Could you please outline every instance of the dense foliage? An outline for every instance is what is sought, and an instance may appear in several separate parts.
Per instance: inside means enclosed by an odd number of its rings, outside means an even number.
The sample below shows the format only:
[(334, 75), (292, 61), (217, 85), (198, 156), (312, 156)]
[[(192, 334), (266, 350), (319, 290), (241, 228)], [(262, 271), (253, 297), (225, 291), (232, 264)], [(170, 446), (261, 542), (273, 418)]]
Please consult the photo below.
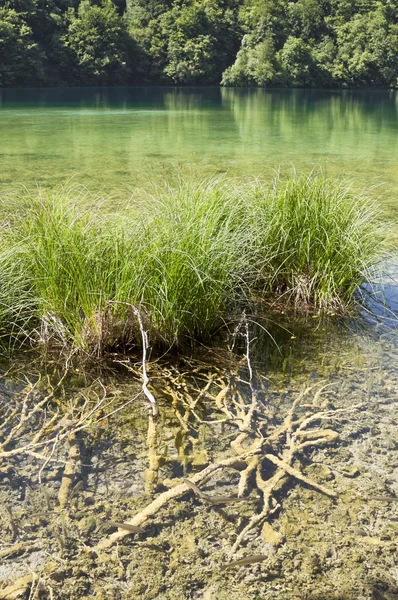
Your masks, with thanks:
[(353, 86), (380, 86), (397, 87), (398, 81), (398, 0), (0, 0), (0, 86), (41, 85), (107, 85), (145, 83), (252, 85), (340, 87)]

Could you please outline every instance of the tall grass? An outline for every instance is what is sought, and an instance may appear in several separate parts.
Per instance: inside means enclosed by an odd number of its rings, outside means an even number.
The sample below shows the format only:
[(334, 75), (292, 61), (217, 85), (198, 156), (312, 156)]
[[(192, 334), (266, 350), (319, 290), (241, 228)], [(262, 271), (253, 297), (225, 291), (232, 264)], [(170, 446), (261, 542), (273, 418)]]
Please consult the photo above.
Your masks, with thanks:
[(276, 297), (297, 306), (310, 304), (316, 308), (344, 308), (352, 302), (353, 294), (366, 277), (367, 270), (378, 258), (374, 212), (367, 203), (354, 199), (335, 184), (315, 176), (297, 178), (286, 183), (234, 185), (221, 180), (202, 182), (182, 182), (172, 189), (164, 188), (112, 217), (98, 209), (89, 211), (71, 202), (68, 194), (30, 199), (29, 206), (14, 212), (0, 230), (0, 332), (5, 340), (28, 339), (98, 354), (110, 348), (123, 348), (140, 343), (141, 337), (135, 313), (138, 308), (152, 343), (168, 347), (190, 344), (198, 340), (208, 341), (228, 316), (238, 313), (259, 297)]
[[(248, 233), (245, 229), (242, 207), (225, 184), (213, 181), (199, 184), (181, 184), (178, 189), (167, 190), (130, 209), (122, 216), (103, 218), (100, 210), (89, 213), (78, 207), (69, 204), (61, 197), (34, 200), (14, 221), (6, 236), (8, 248), (20, 248), (20, 273), (31, 282), (30, 293), (35, 300), (33, 314), (30, 307), (30, 320), (36, 316), (38, 337), (47, 343), (52, 341), (90, 351), (102, 352), (105, 347), (138, 343), (141, 339), (132, 307), (140, 309), (153, 340), (168, 346), (190, 342), (195, 339), (207, 340), (222, 323), (227, 309), (232, 310), (238, 289), (241, 295), (244, 282), (239, 279), (245, 268), (245, 250)], [(25, 300), (20, 294), (21, 310)]]
[[(134, 221), (146, 235), (141, 237), (139, 252), (134, 265), (134, 270), (139, 280), (136, 284), (134, 292), (139, 303), (147, 309), (158, 332), (169, 342), (177, 343), (182, 339), (188, 340), (194, 338), (207, 339), (221, 323), (227, 309), (232, 310), (244, 286), (244, 274), (247, 264), (250, 235), (244, 216), (244, 210), (234, 189), (220, 181), (181, 183), (179, 187), (145, 200), (145, 206), (140, 206), (140, 212), (135, 209)], [(126, 298), (131, 293), (123, 287), (120, 293)], [(131, 280), (126, 276), (124, 284)]]
[(299, 307), (311, 306), (317, 308), (332, 310), (344, 310), (352, 302), (354, 293), (368, 276), (370, 268), (378, 262), (381, 240), (377, 206), (363, 196), (358, 198), (340, 183), (312, 174), (292, 179), (286, 182), (276, 179), (271, 190), (259, 184), (255, 187), (251, 201), (251, 211), (254, 217), (254, 227), (257, 231), (257, 284), (262, 294), (276, 297), (280, 301)]

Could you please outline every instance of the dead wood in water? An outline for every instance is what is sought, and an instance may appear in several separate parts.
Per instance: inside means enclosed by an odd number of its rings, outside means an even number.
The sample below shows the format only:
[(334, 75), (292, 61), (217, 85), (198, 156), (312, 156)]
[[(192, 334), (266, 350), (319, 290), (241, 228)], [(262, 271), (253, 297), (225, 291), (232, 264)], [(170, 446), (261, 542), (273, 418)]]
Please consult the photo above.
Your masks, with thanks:
[[(328, 386), (306, 387), (292, 399), (290, 408), (282, 415), (269, 409), (266, 390), (255, 379), (250, 362), (250, 342), (246, 328), (247, 353), (235, 369), (216, 367), (205, 362), (190, 360), (187, 369), (171, 365), (163, 366), (159, 363), (147, 365), (144, 355), (146, 386), (151, 385), (150, 397), (166, 399), (176, 424), (173, 430), (175, 448), (186, 479), (162, 480), (161, 466), (169, 459), (162, 445), (158, 404), (155, 413), (151, 402), (146, 442), (147, 450), (146, 493), (153, 496), (161, 483), (170, 488), (149, 500), (147, 505), (130, 518), (119, 515), (113, 520), (121, 529), (95, 543), (94, 550), (103, 551), (147, 523), (149, 519), (156, 519), (163, 508), (195, 491), (200, 502), (205, 502), (209, 511), (218, 510), (218, 505), (231, 505), (246, 518), (243, 528), (239, 528), (229, 550), (231, 557), (254, 531), (264, 526), (281, 506), (283, 488), (292, 482), (309, 487), (333, 500), (339, 496), (337, 491), (310, 478), (301, 469), (301, 456), (306, 450), (338, 443), (339, 434), (328, 425), (350, 412), (361, 409), (363, 405), (358, 404), (346, 409), (327, 409), (320, 407), (320, 398), (327, 393)], [(0, 446), (0, 465), (25, 455), (40, 459), (39, 482), (44, 469), (54, 461), (64, 467), (58, 498), (58, 507), (53, 512), (65, 516), (70, 508), (73, 486), (80, 460), (79, 434), (85, 430), (93, 432), (96, 427), (137, 398), (117, 404), (102, 383), (97, 381), (90, 389), (80, 391), (63, 404), (57, 400), (54, 388), (46, 396), (29, 383), (18, 404), (10, 405), (4, 419), (6, 425)], [(230, 440), (230, 453), (209, 457), (207, 449), (198, 452), (200, 432), (214, 427), (228, 429), (226, 438)], [(212, 488), (211, 481), (215, 474), (231, 468), (238, 473), (235, 491), (220, 495)], [(134, 368), (130, 362), (122, 361), (131, 377), (142, 383), (142, 370)], [(61, 531), (59, 547), (63, 553), (65, 544)], [(248, 375), (245, 380), (241, 372), (244, 364)], [(202, 488), (207, 483), (206, 493)], [(13, 532), (16, 539), (19, 532)]]
[[(299, 466), (299, 457), (304, 448), (312, 448), (335, 444), (340, 437), (333, 429), (313, 427), (325, 421), (332, 421), (350, 411), (362, 409), (362, 403), (346, 409), (329, 410), (319, 409), (319, 398), (327, 387), (308, 387), (298, 394), (282, 423), (278, 424), (272, 419), (264, 418), (264, 407), (261, 402), (250, 371), (250, 381), (242, 382), (237, 371), (227, 374), (207, 365), (197, 365), (194, 378), (191, 372), (182, 373), (171, 367), (163, 369), (158, 365), (152, 365), (152, 380), (154, 385), (159, 384), (170, 398), (183, 435), (176, 442), (181, 462), (189, 469), (193, 459), (190, 447), (194, 439), (191, 434), (204, 424), (224, 423), (236, 426), (238, 430), (230, 445), (235, 455), (223, 460), (212, 462), (197, 472), (189, 474), (189, 479), (170, 479), (167, 484), (171, 488), (159, 495), (133, 517), (125, 521), (126, 525), (135, 527), (144, 525), (151, 517), (155, 519), (160, 510), (175, 501), (184, 497), (188, 491), (194, 491), (201, 501), (216, 505), (218, 497), (226, 503), (235, 503), (240, 500), (249, 500), (250, 486), (254, 475), (254, 483), (261, 497), (261, 507), (252, 516), (247, 524), (238, 535), (230, 551), (230, 556), (235, 553), (250, 531), (260, 526), (272, 516), (278, 506), (275, 495), (284, 486), (293, 479), (333, 499), (338, 498), (338, 492), (311, 479), (302, 472)], [(199, 487), (210, 480), (216, 472), (232, 468), (240, 473), (236, 497), (205, 494)], [(120, 530), (99, 542), (94, 549), (101, 552), (130, 534), (128, 530)], [(211, 414), (209, 418), (200, 416), (201, 402)], [(244, 398), (241, 391), (243, 383), (250, 391), (248, 398)], [(314, 412), (309, 412), (312, 395), (315, 401)], [(264, 468), (271, 463), (275, 469)], [(305, 404), (304, 414), (301, 404)]]
[(71, 490), (72, 490), (74, 482), (76, 466), (80, 455), (79, 443), (75, 432), (71, 432), (68, 441), (68, 459), (65, 466), (60, 487), (58, 494), (58, 502), (61, 509), (65, 508), (69, 500)]

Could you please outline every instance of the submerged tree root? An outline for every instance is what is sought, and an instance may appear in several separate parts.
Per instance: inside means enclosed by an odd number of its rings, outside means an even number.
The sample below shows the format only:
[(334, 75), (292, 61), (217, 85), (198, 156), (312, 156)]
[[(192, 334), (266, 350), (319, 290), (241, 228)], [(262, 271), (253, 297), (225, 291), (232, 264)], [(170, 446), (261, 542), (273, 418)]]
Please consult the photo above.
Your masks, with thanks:
[[(306, 388), (295, 399), (282, 424), (276, 424), (270, 419), (264, 419), (263, 408), (250, 375), (249, 387), (250, 391), (249, 402), (244, 402), (235, 373), (228, 382), (219, 374), (204, 369), (195, 380), (195, 384), (182, 383), (184, 375), (180, 373), (159, 372), (157, 376), (165, 386), (173, 401), (173, 405), (186, 438), (191, 430), (203, 423), (227, 423), (238, 427), (238, 433), (230, 444), (235, 456), (209, 464), (199, 472), (190, 474), (188, 484), (178, 479), (169, 481), (168, 485), (173, 486), (158, 496), (137, 514), (125, 523), (130, 526), (142, 526), (150, 518), (155, 518), (161, 509), (168, 506), (170, 502), (180, 499), (189, 491), (209, 480), (217, 471), (232, 468), (240, 472), (236, 498), (222, 498), (230, 503), (249, 495), (253, 481), (261, 497), (261, 507), (238, 534), (229, 554), (234, 554), (250, 532), (268, 520), (279, 506), (275, 496), (292, 478), (301, 483), (332, 499), (338, 498), (338, 492), (311, 479), (302, 472), (297, 459), (304, 449), (333, 444), (340, 438), (335, 430), (313, 427), (326, 419), (333, 420), (350, 411), (362, 408), (362, 403), (346, 409), (330, 410), (319, 410), (318, 400), (326, 388)], [(101, 552), (132, 533), (120, 528), (117, 532), (103, 539), (94, 547), (95, 551)], [(203, 418), (198, 415), (199, 399), (207, 404), (212, 400), (211, 419)], [(199, 498), (211, 501), (213, 496), (201, 493), (197, 488)], [(196, 389), (199, 378), (204, 384), (202, 389)], [(308, 413), (308, 408), (314, 405), (315, 410)], [(314, 392), (314, 403), (308, 402)], [(219, 418), (213, 418), (216, 410)], [(217, 394), (211, 395), (218, 388)]]
[(19, 578), (12, 584), (1, 590), (0, 591), (0, 600), (16, 600), (19, 598), (25, 597), (30, 585), (31, 585), (34, 580), (34, 575), (28, 575)]
[[(181, 483), (161, 494), (140, 512), (131, 519), (125, 521), (126, 524), (134, 526), (141, 526), (149, 517), (156, 516), (161, 508), (168, 505), (170, 501), (180, 498), (190, 490), (190, 486), (185, 483)], [(217, 471), (224, 468), (230, 468), (239, 469), (244, 467), (244, 457), (239, 460), (235, 456), (217, 463), (213, 463), (198, 473), (191, 477), (191, 481), (197, 485), (202, 483), (210, 476)], [(120, 530), (99, 542), (94, 549), (100, 551), (106, 549), (123, 538), (131, 534), (131, 532), (124, 530)]]
[[(294, 480), (334, 500), (339, 497), (337, 491), (313, 480), (303, 473), (300, 465), (302, 454), (307, 450), (336, 443), (340, 437), (336, 431), (323, 425), (345, 416), (348, 412), (362, 409), (364, 405), (358, 404), (346, 409), (331, 410), (320, 407), (320, 400), (328, 386), (308, 387), (298, 394), (283, 418), (269, 409), (266, 392), (258, 382), (254, 382), (250, 364), (248, 343), (246, 358), (249, 368), (249, 380), (241, 379), (239, 370), (226, 372), (203, 363), (199, 363), (182, 372), (170, 366), (151, 365), (152, 382), (146, 376), (145, 385), (149, 394), (154, 398), (147, 385), (169, 397), (179, 430), (175, 433), (174, 444), (189, 482), (199, 488), (220, 471), (230, 469), (240, 472), (235, 494), (228, 496), (215, 496), (199, 493), (200, 501), (206, 501), (209, 505), (237, 503), (238, 499), (260, 498), (256, 510), (238, 532), (229, 552), (232, 556), (248, 538), (250, 533), (268, 521), (280, 506), (282, 488)], [(20, 406), (7, 406), (0, 446), (0, 467), (23, 455), (33, 455), (41, 461), (39, 476), (46, 465), (54, 461), (65, 465), (58, 497), (59, 510), (64, 511), (68, 506), (80, 457), (78, 433), (107, 418), (122, 408), (109, 409), (106, 388), (100, 383), (101, 396), (96, 388), (96, 395), (80, 393), (79, 399), (68, 403), (66, 409), (56, 402), (54, 388), (44, 398), (35, 392), (35, 386), (29, 384)], [(194, 461), (194, 451), (201, 428), (214, 425), (227, 429), (233, 455), (210, 462), (206, 455), (200, 464)], [(153, 495), (161, 481), (161, 467), (168, 459), (160, 450), (158, 408), (149, 415), (147, 436), (148, 466), (146, 477), (146, 492)], [(168, 490), (163, 492), (124, 524), (134, 527), (144, 526), (149, 519), (157, 517), (160, 510), (192, 491), (192, 486), (180, 479), (176, 478), (167, 483)], [(116, 533), (104, 538), (87, 550), (101, 552), (134, 532), (121, 528)]]
[(80, 453), (79, 443), (75, 432), (71, 432), (68, 441), (68, 455), (69, 457), (66, 463), (64, 470), (60, 488), (58, 494), (58, 501), (60, 509), (65, 508), (69, 500), (70, 494), (73, 487), (75, 477), (75, 473)]

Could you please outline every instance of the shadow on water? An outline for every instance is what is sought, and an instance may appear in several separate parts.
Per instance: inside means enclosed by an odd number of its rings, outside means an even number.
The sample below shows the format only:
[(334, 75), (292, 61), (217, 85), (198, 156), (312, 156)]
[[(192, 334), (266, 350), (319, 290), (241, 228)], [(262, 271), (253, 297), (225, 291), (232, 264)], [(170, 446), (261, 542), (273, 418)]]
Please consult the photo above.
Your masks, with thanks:
[[(241, 556), (270, 551), (270, 566), (255, 565), (219, 573), (226, 560), (225, 549), (257, 508), (262, 495), (253, 493), (250, 502), (237, 506), (211, 506), (190, 492), (169, 505), (144, 524), (144, 532), (120, 546), (120, 555), (80, 552), (81, 547), (90, 548), (115, 532), (115, 523), (127, 520), (151, 501), (145, 486), (148, 470), (148, 415), (144, 398), (131, 404), (131, 399), (140, 389), (140, 380), (112, 372), (100, 385), (77, 385), (81, 374), (70, 374), (66, 406), (74, 407), (65, 417), (65, 427), (84, 410), (100, 404), (104, 388), (108, 394), (107, 413), (126, 403), (126, 409), (104, 421), (102, 411), (79, 439), (80, 449), (73, 476), (82, 487), (62, 510), (58, 505), (68, 447), (57, 447), (46, 457), (55, 460), (40, 471), (32, 455), (7, 463), (1, 476), (0, 501), (13, 509), (0, 524), (0, 531), (6, 542), (4, 551), (26, 540), (42, 553), (32, 556), (40, 573), (54, 556), (54, 573), (45, 580), (49, 590), (61, 591), (59, 597), (71, 600), (93, 596), (102, 585), (100, 598), (163, 598), (227, 598), (220, 593), (231, 585), (231, 600), (255, 598), (244, 593), (255, 585), (261, 599), (270, 598), (275, 581), (279, 587), (274, 596), (280, 600), (393, 600), (397, 591), (388, 579), (393, 572), (387, 551), (394, 550), (383, 521), (395, 524), (391, 506), (369, 510), (364, 504), (352, 508), (314, 495), (309, 486), (292, 481), (274, 497), (282, 508), (270, 521), (275, 530), (284, 532), (286, 545), (271, 550), (262, 544), (260, 530), (242, 551)], [(357, 346), (377, 342), (398, 330), (395, 317), (398, 283), (390, 281), (372, 289), (374, 303), (368, 302), (356, 318), (321, 317), (309, 314), (303, 319), (284, 314), (251, 327), (253, 365), (275, 382), (263, 391), (262, 414), (275, 426), (301, 385), (300, 376), (319, 384), (319, 376), (342, 375), (334, 380), (341, 405), (351, 400), (342, 385), (351, 386), (352, 402), (372, 398), (379, 413), (379, 421), (365, 410), (356, 416), (360, 426), (348, 418), (341, 423), (331, 423), (341, 437), (335, 448), (322, 450), (311, 466), (312, 453), (299, 456), (304, 468), (319, 468), (305, 472), (313, 479), (319, 477), (338, 490), (345, 485), (352, 496), (362, 478), (366, 491), (372, 478), (375, 493), (395, 494), (390, 471), (385, 471), (384, 459), (391, 469), (395, 439), (390, 404), (397, 377), (383, 390), (384, 371), (368, 390), (356, 372)], [(156, 384), (155, 364), (149, 371), (152, 387), (161, 407), (156, 451), (162, 487), (155, 493), (168, 492), (166, 483), (198, 471), (219, 455), (230, 451), (230, 441), (239, 434), (239, 427), (219, 418), (209, 403), (195, 404), (195, 421), (186, 402), (212, 379), (200, 379), (200, 371), (188, 374), (184, 381), (170, 364), (169, 381), (163, 371)], [(203, 483), (203, 492), (226, 497), (236, 496), (237, 474), (222, 473)], [(3, 577), (8, 581), (18, 567), (21, 577), (26, 571), (24, 562), (11, 556), (4, 560)], [(21, 442), (53, 417), (43, 405), (40, 418), (30, 420)], [(10, 383), (3, 389), (4, 411), (13, 411), (12, 401), (23, 388)], [(199, 596), (191, 594), (193, 580), (196, 591), (210, 580), (216, 595)], [(275, 467), (265, 462), (262, 474), (264, 480)], [(288, 577), (302, 594), (292, 594)], [(43, 488), (47, 490), (47, 510), (43, 505)], [(54, 411), (63, 408), (55, 395)], [(119, 591), (121, 596), (110, 595), (111, 586)], [(167, 380), (170, 394), (162, 397)], [(73, 576), (64, 564), (73, 563)], [(240, 396), (231, 397), (242, 408)], [(356, 533), (356, 528), (365, 528), (365, 535)], [(336, 587), (332, 588), (331, 572), (336, 579)], [(131, 595), (122, 596), (128, 584)], [(349, 361), (353, 371), (343, 370)], [(174, 591), (162, 596), (167, 586)], [(189, 396), (181, 395), (188, 385)], [(30, 394), (31, 411), (36, 410)], [(354, 468), (345, 476), (346, 466)], [(242, 353), (246, 349), (240, 339)]]
[(364, 304), (362, 316), (366, 323), (370, 325), (384, 326), (385, 329), (392, 328), (397, 328), (398, 324), (398, 256), (394, 255), (385, 265), (382, 275), (376, 276), (372, 282), (368, 284), (364, 284), (361, 289), (361, 298)]

